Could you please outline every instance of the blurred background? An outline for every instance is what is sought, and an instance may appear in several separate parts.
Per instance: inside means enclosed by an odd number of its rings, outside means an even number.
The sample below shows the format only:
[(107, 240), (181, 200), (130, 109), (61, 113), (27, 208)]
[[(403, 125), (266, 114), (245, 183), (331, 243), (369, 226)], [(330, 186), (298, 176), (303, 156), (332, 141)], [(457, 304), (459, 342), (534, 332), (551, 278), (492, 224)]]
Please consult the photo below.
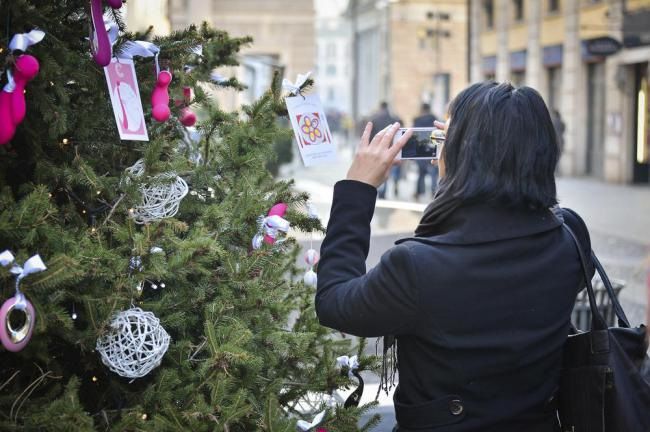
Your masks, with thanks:
[[(225, 109), (251, 102), (267, 89), (274, 71), (293, 81), (298, 73), (312, 71), (338, 147), (339, 161), (334, 164), (305, 169), (294, 146), (278, 146), (279, 157), (285, 164), (277, 169), (279, 176), (295, 179), (297, 187), (310, 192), (323, 220), (327, 221), (333, 184), (346, 174), (361, 128), (378, 113), (382, 101), (391, 115), (411, 127), (416, 117), (429, 113), (443, 120), (448, 102), (469, 83), (490, 79), (535, 87), (546, 100), (563, 147), (558, 172), (558, 192), (561, 205), (575, 209), (584, 217), (591, 231), (593, 247), (610, 273), (623, 287), (620, 297), (634, 324), (645, 320), (650, 278), (650, 110), (648, 83), (650, 76), (650, 0), (230, 0), (128, 0), (127, 25), (132, 30), (144, 30), (153, 25), (155, 34), (164, 34), (204, 20), (237, 36), (251, 35), (255, 42), (241, 53), (240, 67), (215, 70), (215, 77), (235, 76), (248, 86), (244, 93), (222, 90), (217, 96)], [(397, 239), (412, 232), (435, 189), (437, 172), (430, 167), (410, 161), (396, 166), (376, 208), (368, 266), (374, 265), (383, 252)], [(380, 431), (390, 431), (394, 421), (390, 397), (383, 396), (378, 410), (386, 415)], [(363, 398), (370, 401), (376, 392), (376, 381), (368, 376), (369, 388)]]

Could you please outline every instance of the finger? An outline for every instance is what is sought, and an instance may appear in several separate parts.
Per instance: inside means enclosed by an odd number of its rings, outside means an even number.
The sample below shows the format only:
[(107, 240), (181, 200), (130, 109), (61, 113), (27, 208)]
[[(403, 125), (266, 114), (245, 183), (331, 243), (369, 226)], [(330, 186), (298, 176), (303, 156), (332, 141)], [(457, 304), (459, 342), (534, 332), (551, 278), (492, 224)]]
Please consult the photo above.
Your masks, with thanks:
[(413, 129), (408, 129), (392, 146), (389, 150), (390, 159), (394, 159), (397, 155), (402, 149), (414, 133)]
[(437, 166), (438, 164), (438, 159), (432, 159), (431, 161), (431, 165), (433, 166)]
[(373, 125), (372, 122), (368, 122), (361, 137), (360, 143), (359, 147), (367, 147), (369, 144), (369, 140)]
[(444, 130), (445, 128), (445, 123), (437, 120), (435, 120), (434, 123), (434, 127), (438, 128), (439, 129)]
[(391, 126), (389, 125), (380, 131), (375, 135), (370, 143), (370, 146), (374, 146), (381, 141), (383, 137), (387, 131)]
[(381, 147), (385, 148), (389, 148), (392, 144), (394, 139), (395, 134), (398, 132), (400, 126), (399, 122), (395, 122), (394, 124), (390, 126), (390, 128), (386, 131), (381, 140)]

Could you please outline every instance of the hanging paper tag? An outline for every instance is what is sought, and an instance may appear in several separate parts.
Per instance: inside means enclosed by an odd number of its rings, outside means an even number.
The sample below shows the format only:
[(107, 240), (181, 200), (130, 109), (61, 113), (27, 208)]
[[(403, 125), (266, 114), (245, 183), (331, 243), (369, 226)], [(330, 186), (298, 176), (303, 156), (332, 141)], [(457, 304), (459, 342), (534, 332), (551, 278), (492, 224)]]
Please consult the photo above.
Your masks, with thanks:
[(113, 58), (108, 66), (104, 67), (106, 77), (115, 118), (121, 140), (149, 141), (134, 65), (132, 60), (128, 59), (119, 59)]
[(322, 105), (318, 95), (313, 94), (304, 96), (300, 95), (286, 98), (286, 103), (290, 119), (303, 161), (306, 167), (336, 161), (336, 147), (332, 141), (332, 137)]

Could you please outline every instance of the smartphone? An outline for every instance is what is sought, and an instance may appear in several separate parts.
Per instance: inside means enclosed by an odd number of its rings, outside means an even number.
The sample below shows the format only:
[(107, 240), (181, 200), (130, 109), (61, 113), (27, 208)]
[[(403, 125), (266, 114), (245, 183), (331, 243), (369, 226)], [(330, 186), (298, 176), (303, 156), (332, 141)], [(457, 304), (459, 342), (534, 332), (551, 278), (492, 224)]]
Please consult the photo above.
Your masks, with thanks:
[(397, 157), (400, 159), (438, 159), (438, 147), (440, 142), (444, 141), (444, 132), (437, 128), (433, 127), (427, 128), (400, 128), (394, 138), (394, 142), (404, 135), (409, 130), (413, 130), (413, 135), (401, 150), (401, 154)]

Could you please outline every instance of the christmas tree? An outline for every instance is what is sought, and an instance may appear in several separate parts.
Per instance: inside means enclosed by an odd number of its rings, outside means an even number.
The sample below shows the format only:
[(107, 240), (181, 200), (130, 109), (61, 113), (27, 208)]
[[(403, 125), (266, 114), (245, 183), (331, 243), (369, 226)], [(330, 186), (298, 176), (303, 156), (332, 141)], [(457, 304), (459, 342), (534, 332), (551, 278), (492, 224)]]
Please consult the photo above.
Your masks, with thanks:
[[(103, 70), (91, 58), (88, 39), (89, 0), (1, 0), (0, 48), (4, 66), (2, 86), (8, 83), (10, 73), (19, 78), (23, 52), (9, 46), (12, 35), (41, 28), (45, 33), (43, 40), (23, 50), (39, 61), (38, 73), (25, 85), (26, 116), (13, 130), (3, 129), (12, 139), (0, 146), (0, 250), (14, 254), (0, 269), (0, 301), (14, 298), (16, 277), (11, 268), (38, 253), (48, 269), (22, 278), (19, 288), (25, 298), (0, 324), (5, 329), (25, 329), (29, 324), (24, 302), (34, 305), (32, 338), (19, 349), (0, 348), (0, 430), (87, 431), (93, 430), (264, 431), (294, 431), (298, 419), (313, 420), (313, 414), (328, 407), (312, 400), (352, 383), (335, 358), (358, 348), (319, 325), (313, 307), (314, 289), (301, 281), (306, 266), (297, 266), (298, 243), (258, 220), (279, 204), (292, 230), (322, 231), (321, 223), (306, 212), (307, 195), (293, 191), (292, 182), (275, 180), (266, 169), (276, 143), (292, 135), (278, 120), (286, 111), (278, 75), (266, 95), (238, 112), (224, 112), (214, 101), (214, 92), (242, 90), (236, 79), (214, 81), (215, 67), (236, 65), (239, 49), (252, 42), (247, 38), (233, 38), (204, 24), (162, 37), (126, 32), (119, 9), (103, 6), (115, 33), (113, 55), (119, 56), (132, 41), (145, 40), (160, 48), (157, 63), (174, 76), (169, 86), (171, 116), (163, 122), (153, 120), (150, 100), (157, 78), (152, 57), (134, 57), (149, 141), (120, 140)], [(345, 408), (330, 406), (323, 421), (312, 430), (357, 431), (358, 418), (369, 406)], [(190, 108), (201, 117), (192, 140), (181, 120)], [(361, 357), (360, 370), (376, 368), (376, 359)], [(378, 419), (374, 418), (361, 429), (368, 430)], [(188, 100), (187, 87), (195, 94)]]

